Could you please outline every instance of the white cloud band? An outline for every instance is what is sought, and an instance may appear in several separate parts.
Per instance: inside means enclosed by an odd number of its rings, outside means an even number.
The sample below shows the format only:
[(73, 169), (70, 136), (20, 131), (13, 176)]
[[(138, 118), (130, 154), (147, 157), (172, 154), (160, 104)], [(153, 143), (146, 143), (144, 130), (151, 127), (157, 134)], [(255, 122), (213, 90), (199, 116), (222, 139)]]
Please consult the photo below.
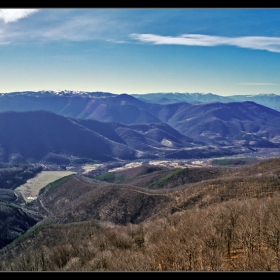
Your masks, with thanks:
[(186, 34), (179, 36), (175, 37), (169, 36), (163, 36), (151, 34), (131, 34), (131, 37), (142, 42), (154, 44), (158, 45), (165, 44), (181, 45), (192, 46), (205, 46), (207, 47), (223, 45), (230, 45), (238, 47), (260, 50), (266, 50), (272, 52), (280, 52), (280, 38), (278, 37), (253, 36), (233, 37), (212, 36), (208, 35), (196, 34)]
[(27, 17), (32, 14), (38, 11), (38, 9), (0, 9), (0, 19), (1, 19), (6, 23), (18, 21), (19, 19)]

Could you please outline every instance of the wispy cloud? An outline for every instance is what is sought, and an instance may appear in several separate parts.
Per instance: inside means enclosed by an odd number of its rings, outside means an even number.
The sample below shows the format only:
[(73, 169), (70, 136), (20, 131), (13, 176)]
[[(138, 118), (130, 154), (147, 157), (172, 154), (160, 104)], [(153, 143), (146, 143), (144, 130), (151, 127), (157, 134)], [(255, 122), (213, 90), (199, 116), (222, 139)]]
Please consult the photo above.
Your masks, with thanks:
[[(124, 43), (124, 39), (119, 39), (119, 33), (122, 38), (126, 38), (129, 33), (126, 29), (131, 27), (126, 20), (124, 23), (115, 16), (114, 10), (85, 9), (43, 9), (39, 10), (35, 9), (16, 9), (0, 9), (0, 44), (6, 43), (37, 42), (68, 41), (78, 41), (101, 40), (116, 43)], [(20, 22), (20, 18), (27, 17), (36, 12), (40, 10), (41, 16), (24, 22)], [(6, 23), (19, 21), (14, 24), (8, 24)]]
[(229, 37), (215, 36), (199, 34), (184, 34), (180, 36), (172, 37), (174, 36), (165, 36), (150, 34), (131, 34), (131, 38), (145, 43), (149, 43), (159, 45), (169, 44), (170, 45), (202, 46), (209, 47), (217, 46), (222, 45), (229, 45), (238, 47), (245, 48), (260, 50), (266, 50), (272, 52), (280, 52), (280, 37), (251, 36), (235, 37)]
[(19, 21), (17, 20), (27, 17), (32, 14), (40, 10), (36, 9), (0, 9), (0, 19), (1, 19), (6, 23)]
[(106, 32), (110, 23), (106, 22), (106, 20), (100, 17), (80, 16), (74, 16), (68, 21), (63, 21), (54, 26), (50, 27), (46, 27), (45, 30), (40, 30), (40, 29), (33, 33), (33, 36), (39, 38), (39, 37), (50, 40), (63, 40), (78, 41), (82, 41), (89, 40), (93, 38), (98, 38), (102, 36), (102, 32)]
[(272, 83), (252, 83), (248, 82), (250, 83), (239, 83), (240, 85), (253, 86), (273, 86), (278, 84)]

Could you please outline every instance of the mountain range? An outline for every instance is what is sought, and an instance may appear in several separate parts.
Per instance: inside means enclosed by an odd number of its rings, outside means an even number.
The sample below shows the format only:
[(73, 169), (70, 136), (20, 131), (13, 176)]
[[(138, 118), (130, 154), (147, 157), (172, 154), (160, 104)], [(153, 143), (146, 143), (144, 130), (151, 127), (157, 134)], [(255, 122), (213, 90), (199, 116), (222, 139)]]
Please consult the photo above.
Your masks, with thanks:
[(0, 154), (0, 161), (8, 163), (21, 162), (48, 162), (69, 164), (72, 160), (87, 159), (90, 161), (101, 162), (116, 161), (120, 160), (130, 161), (142, 159), (168, 158), (173, 157), (178, 158), (174, 153), (182, 152), (189, 154), (189, 157), (205, 157), (214, 156), (222, 151), (226, 154), (232, 154), (232, 149), (226, 148), (211, 147), (202, 141), (197, 141), (189, 137), (182, 134), (167, 124), (161, 122), (157, 123), (127, 124), (116, 122), (102, 122), (97, 120), (87, 119), (77, 119), (65, 117), (48, 111), (40, 110), (42, 111), (34, 111), (20, 112), (10, 111), (0, 113), (0, 131), (1, 129), (0, 142), (1, 147)]
[(280, 140), (280, 112), (252, 101), (232, 102), (189, 103), (181, 102), (166, 104), (156, 104), (144, 101), (127, 94), (118, 95), (107, 93), (53, 92), (43, 91), (41, 92), (25, 92), (4, 94), (0, 95), (0, 160), (4, 162), (31, 161), (31, 162), (49, 159), (52, 154), (66, 157), (70, 160), (71, 156), (78, 158), (86, 158), (99, 161), (147, 159), (158, 158), (203, 158), (252, 152), (260, 148), (279, 148)]
[(137, 98), (146, 102), (161, 104), (166, 104), (182, 102), (193, 103), (226, 102), (231, 102), (238, 101), (236, 102), (248, 101), (252, 101), (257, 103), (271, 108), (280, 111), (280, 95), (272, 93), (265, 93), (250, 95), (245, 94), (243, 95), (237, 95), (223, 96), (211, 93), (183, 93), (174, 92), (170, 93), (156, 93), (134, 94), (130, 94)]
[[(103, 92), (46, 91), (30, 92), (0, 93), (0, 270), (56, 270), (60, 271), (95, 270), (232, 270), (279, 270), (278, 252), (279, 238), (279, 182), (280, 114), (277, 95), (236, 96), (224, 97), (211, 94), (165, 93), (134, 95)], [(44, 168), (73, 169), (76, 173), (57, 180), (41, 188), (36, 198), (27, 203), (17, 187), (41, 172)], [(99, 163), (95, 170), (84, 172), (81, 163)], [(192, 162), (203, 162), (202, 166), (181, 166), (179, 161), (188, 159)], [(139, 163), (139, 165), (124, 169), (128, 163)], [(159, 164), (166, 161), (177, 163), (171, 166)], [(268, 159), (274, 150), (273, 159)]]

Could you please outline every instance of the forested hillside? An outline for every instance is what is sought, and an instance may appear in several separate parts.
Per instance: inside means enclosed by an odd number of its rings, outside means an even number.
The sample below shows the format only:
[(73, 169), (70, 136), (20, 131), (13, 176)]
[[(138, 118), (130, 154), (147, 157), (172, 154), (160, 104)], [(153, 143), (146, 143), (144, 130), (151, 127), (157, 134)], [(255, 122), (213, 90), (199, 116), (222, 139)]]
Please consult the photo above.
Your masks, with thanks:
[(223, 166), (175, 168), (171, 169), (153, 166), (145, 166), (111, 172), (111, 176), (100, 176), (103, 174), (73, 175), (53, 185), (45, 186), (37, 200), (30, 204), (30, 209), (44, 214), (45, 218), (18, 239), (0, 251), (1, 257), (0, 268), (4, 271), (130, 271), (278, 271), (280, 267), (279, 253), (280, 227), (279, 221), (280, 213), (280, 159), (276, 158), (240, 166), (233, 165)]

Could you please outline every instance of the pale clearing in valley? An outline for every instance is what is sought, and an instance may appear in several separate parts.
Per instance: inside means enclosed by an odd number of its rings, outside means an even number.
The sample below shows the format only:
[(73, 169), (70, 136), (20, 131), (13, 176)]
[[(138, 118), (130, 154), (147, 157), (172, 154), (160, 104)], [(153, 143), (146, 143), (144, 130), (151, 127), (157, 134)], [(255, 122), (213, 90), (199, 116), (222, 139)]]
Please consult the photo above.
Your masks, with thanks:
[(15, 189), (18, 191), (22, 194), (25, 200), (25, 201), (29, 201), (37, 197), (40, 189), (52, 182), (65, 176), (76, 173), (77, 172), (69, 171), (42, 171), (33, 178), (29, 179), (26, 183), (22, 185)]

